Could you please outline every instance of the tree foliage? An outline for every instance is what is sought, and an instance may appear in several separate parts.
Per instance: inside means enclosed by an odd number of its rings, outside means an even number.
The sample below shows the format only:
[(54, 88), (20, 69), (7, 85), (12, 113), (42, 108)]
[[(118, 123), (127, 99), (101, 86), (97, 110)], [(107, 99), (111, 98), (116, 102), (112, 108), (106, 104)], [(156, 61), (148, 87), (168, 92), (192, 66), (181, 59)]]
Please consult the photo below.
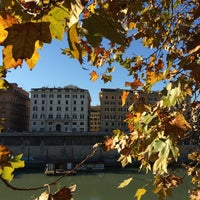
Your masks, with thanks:
[[(200, 70), (200, 4), (198, 0), (152, 0), (148, 1), (140, 0), (93, 0), (89, 1), (85, 0), (1, 0), (0, 5), (0, 43), (3, 47), (3, 62), (0, 70), (0, 88), (6, 88), (5, 74), (8, 69), (20, 66), (25, 62), (31, 70), (35, 67), (39, 58), (38, 49), (42, 48), (44, 44), (49, 43), (54, 39), (61, 40), (66, 33), (68, 42), (62, 53), (78, 60), (81, 64), (87, 61), (93, 68), (90, 74), (90, 78), (93, 82), (100, 78), (105, 82), (112, 81), (112, 73), (117, 65), (126, 69), (133, 79), (132, 83), (125, 80), (125, 86), (129, 87), (130, 91), (124, 91), (122, 95), (122, 106), (124, 106), (129, 95), (133, 95), (133, 101), (129, 108), (129, 113), (125, 120), (129, 129), (126, 133), (121, 130), (116, 129), (112, 137), (106, 137), (104, 144), (104, 150), (117, 149), (120, 154), (119, 160), (123, 167), (135, 160), (141, 161), (140, 169), (151, 171), (156, 174), (154, 184), (155, 188), (154, 193), (158, 195), (159, 199), (165, 199), (167, 195), (171, 195), (172, 189), (181, 184), (182, 178), (171, 173), (168, 166), (177, 161), (181, 153), (179, 144), (192, 136), (191, 132), (195, 133), (192, 121), (186, 117), (186, 112), (195, 107), (199, 96)], [(199, 151), (188, 155), (194, 165), (187, 167), (188, 175), (192, 176), (193, 188), (189, 191), (190, 199), (197, 199), (200, 192), (199, 159)], [(158, 83), (162, 83), (163, 87), (160, 91), (160, 99), (155, 105), (148, 105), (135, 91), (141, 89), (147, 93)], [(136, 53), (138, 41), (147, 50), (148, 55)], [(139, 188), (135, 195), (138, 200), (146, 193), (146, 188)], [(106, 66), (107, 70), (102, 74), (101, 66)], [(127, 180), (122, 186), (127, 185)]]

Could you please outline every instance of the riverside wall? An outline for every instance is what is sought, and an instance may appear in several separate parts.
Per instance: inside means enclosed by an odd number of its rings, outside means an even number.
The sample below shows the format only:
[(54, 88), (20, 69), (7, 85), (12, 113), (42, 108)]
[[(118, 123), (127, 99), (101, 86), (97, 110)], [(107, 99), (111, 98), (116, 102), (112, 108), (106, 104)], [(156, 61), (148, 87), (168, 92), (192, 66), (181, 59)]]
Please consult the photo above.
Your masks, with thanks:
[[(93, 144), (99, 143), (103, 141), (105, 136), (110, 134), (100, 133), (2, 133), (0, 136), (0, 145), (4, 145), (8, 147), (13, 153), (15, 155), (23, 153), (23, 158), (25, 161), (27, 167), (44, 167), (48, 163), (71, 163), (75, 165), (80, 162), (93, 152)], [(106, 152), (101, 148), (99, 148), (93, 157), (89, 158), (88, 162), (103, 162), (106, 166), (110, 166), (114, 167), (116, 166), (120, 166), (120, 163), (116, 161), (119, 157), (118, 151), (112, 151)], [(181, 154), (180, 161), (187, 161), (187, 153), (197, 150), (198, 147), (194, 145), (181, 145), (180, 148)]]
[[(4, 133), (0, 135), (0, 144), (6, 146), (16, 155), (23, 153), (23, 158), (25, 161), (27, 167), (44, 167), (48, 163), (69, 163), (77, 164), (80, 162), (93, 152), (93, 145), (103, 141), (105, 134), (101, 133), (94, 134), (88, 133), (87, 134), (83, 133), (36, 133)], [(105, 152), (102, 148), (98, 148), (96, 152), (92, 157), (88, 159), (88, 162), (103, 162), (107, 166), (117, 166), (121, 164), (117, 161), (119, 154), (115, 151)]]

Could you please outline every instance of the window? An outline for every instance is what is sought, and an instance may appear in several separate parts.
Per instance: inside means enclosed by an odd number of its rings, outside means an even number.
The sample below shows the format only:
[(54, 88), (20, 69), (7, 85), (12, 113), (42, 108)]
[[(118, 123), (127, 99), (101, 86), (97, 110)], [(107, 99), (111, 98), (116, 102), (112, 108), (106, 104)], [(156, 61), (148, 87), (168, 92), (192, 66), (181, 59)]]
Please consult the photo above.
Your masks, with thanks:
[(61, 111), (61, 107), (57, 107), (57, 111)]
[(77, 115), (75, 113), (72, 117), (73, 119), (77, 119)]
[(41, 110), (44, 111), (45, 109), (44, 105), (43, 107), (42, 105)]
[(70, 98), (70, 96), (69, 95), (65, 95), (65, 98)]
[(65, 114), (64, 117), (65, 119), (69, 119), (69, 115), (67, 114)]
[(80, 125), (84, 125), (84, 122), (80, 122)]
[(45, 98), (47, 96), (45, 94), (41, 94), (41, 98)]
[(73, 103), (76, 104), (76, 100), (75, 99)]
[(66, 100), (66, 104), (68, 104), (68, 100)]
[(49, 114), (48, 118), (51, 119), (53, 119), (53, 114)]
[(33, 111), (37, 111), (38, 110), (37, 106), (33, 106)]
[(53, 100), (50, 100), (50, 104), (53, 104)]
[(77, 125), (77, 123), (75, 122), (73, 122), (72, 125)]
[(84, 103), (83, 99), (82, 101), (81, 99), (81, 105), (85, 104)]
[(33, 114), (32, 118), (35, 119), (37, 119), (37, 114)]
[(58, 93), (57, 98), (62, 98), (62, 96), (63, 95), (59, 94)]
[(49, 108), (49, 111), (52, 111), (53, 110), (51, 105)]
[(76, 98), (77, 98), (77, 94), (76, 96), (75, 94), (71, 97)]
[(80, 119), (84, 119), (84, 114), (80, 114)]
[(38, 94), (33, 94), (34, 99), (35, 98), (38, 98)]
[(76, 111), (76, 107), (73, 107), (73, 111)]
[(84, 107), (81, 107), (81, 111), (84, 111)]
[(34, 100), (34, 104), (37, 104), (37, 100)]
[(62, 101), (58, 100), (58, 104), (62, 103), (60, 102)]
[(68, 111), (68, 107), (65, 107), (65, 111)]
[(45, 104), (45, 100), (42, 100), (42, 104)]
[(56, 117), (57, 119), (61, 119), (61, 114), (57, 114)]
[(49, 94), (49, 98), (54, 98), (54, 95), (53, 94)]

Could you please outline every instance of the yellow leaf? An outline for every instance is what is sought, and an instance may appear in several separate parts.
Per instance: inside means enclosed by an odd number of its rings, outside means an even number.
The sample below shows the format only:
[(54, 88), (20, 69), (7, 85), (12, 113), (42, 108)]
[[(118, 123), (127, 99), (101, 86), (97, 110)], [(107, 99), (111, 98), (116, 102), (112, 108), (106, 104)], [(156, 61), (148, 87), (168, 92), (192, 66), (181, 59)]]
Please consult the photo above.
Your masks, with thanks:
[(131, 30), (135, 28), (136, 28), (136, 23), (134, 22), (130, 22), (128, 25), (129, 29)]
[(23, 66), (22, 65), (23, 60), (22, 59), (18, 59), (16, 60), (13, 58), (12, 51), (13, 46), (11, 45), (7, 45), (9, 46), (4, 47), (2, 51), (3, 53), (3, 62), (4, 66), (6, 69), (15, 68), (19, 66)]
[(8, 33), (5, 29), (9, 27), (10, 26), (12, 26), (12, 24), (15, 24), (19, 22), (14, 18), (10, 17), (12, 16), (6, 15), (6, 16), (4, 19), (1, 15), (0, 18), (0, 43), (2, 43), (6, 38), (8, 34)]
[(121, 95), (122, 106), (124, 106), (126, 102), (126, 100), (129, 94), (129, 91), (123, 91), (122, 96)]
[(152, 86), (157, 82), (161, 80), (162, 80), (163, 76), (163, 74), (162, 73), (158, 73), (154, 71), (147, 71), (146, 77), (147, 75), (146, 83), (150, 84)]
[(140, 188), (136, 191), (135, 196), (137, 199), (137, 200), (141, 200), (141, 197), (146, 193), (146, 189), (142, 188)]
[(120, 184), (118, 187), (119, 188), (123, 188), (127, 186), (132, 180), (134, 178), (130, 178), (125, 180), (121, 183)]
[(71, 52), (70, 50), (72, 56), (75, 58), (82, 64), (82, 56), (81, 52), (82, 53), (79, 43), (78, 32), (77, 27), (77, 23), (75, 24), (73, 24), (70, 28), (68, 32), (68, 40), (70, 48)]
[(35, 45), (35, 49), (33, 54), (31, 58), (29, 59), (25, 59), (25, 60), (27, 64), (30, 69), (31, 71), (37, 63), (38, 59), (39, 61), (40, 56), (37, 50), (40, 49), (42, 48), (40, 47), (42, 47), (40, 42), (38, 41), (36, 41)]
[(91, 80), (95, 82), (99, 77), (99, 75), (95, 72), (97, 71), (92, 71), (90, 74), (90, 80)]

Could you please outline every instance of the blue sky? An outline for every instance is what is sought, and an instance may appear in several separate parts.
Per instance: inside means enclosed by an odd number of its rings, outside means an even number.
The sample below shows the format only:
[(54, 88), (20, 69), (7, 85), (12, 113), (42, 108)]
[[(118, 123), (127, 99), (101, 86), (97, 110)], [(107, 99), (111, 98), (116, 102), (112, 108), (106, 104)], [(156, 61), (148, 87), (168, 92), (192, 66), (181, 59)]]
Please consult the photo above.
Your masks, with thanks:
[[(24, 62), (23, 66), (16, 69), (10, 69), (7, 75), (6, 80), (12, 83), (17, 83), (19, 87), (21, 87), (29, 92), (31, 88), (50, 87), (63, 87), (67, 85), (72, 84), (81, 88), (89, 90), (92, 100), (91, 105), (99, 105), (99, 93), (102, 88), (124, 88), (124, 81), (131, 81), (133, 77), (127, 77), (128, 73), (126, 70), (119, 66), (115, 66), (115, 71), (111, 74), (113, 74), (113, 81), (105, 84), (100, 79), (95, 82), (91, 82), (89, 73), (94, 69), (86, 63), (81, 66), (78, 61), (67, 56), (61, 54), (61, 48), (67, 48), (67, 41), (63, 40), (62, 42), (56, 40), (51, 44), (45, 44), (40, 52), (40, 59), (32, 72)], [(87, 68), (89, 70), (85, 70), (81, 67)], [(2, 58), (0, 58), (0, 62), (2, 63)]]

